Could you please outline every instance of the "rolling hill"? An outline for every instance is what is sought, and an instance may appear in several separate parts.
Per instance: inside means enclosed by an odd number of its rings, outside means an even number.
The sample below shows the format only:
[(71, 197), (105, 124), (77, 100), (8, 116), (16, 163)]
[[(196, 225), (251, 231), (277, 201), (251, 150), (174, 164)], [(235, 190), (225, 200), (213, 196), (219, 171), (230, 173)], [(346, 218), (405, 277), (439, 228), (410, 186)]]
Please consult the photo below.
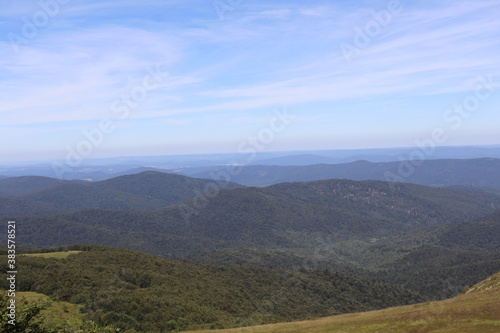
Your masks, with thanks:
[(37, 176), (23, 176), (19, 177), (4, 178), (0, 177), (0, 195), (4, 196), (11, 195), (17, 195), (29, 193), (37, 190), (44, 189), (64, 184), (77, 183), (84, 183), (84, 181), (79, 181), (61, 180), (47, 177)]
[[(54, 216), (15, 218), (24, 231), (23, 244), (27, 246), (55, 246), (76, 243), (96, 243), (115, 246), (123, 246), (125, 240), (135, 239), (127, 247), (152, 253), (165, 255), (194, 252), (204, 248), (206, 242), (206, 250), (223, 247), (245, 246), (302, 248), (315, 247), (318, 235), (327, 236), (337, 241), (351, 239), (368, 240), (372, 238), (380, 238), (428, 226), (467, 221), (489, 213), (500, 206), (500, 197), (487, 193), (475, 193), (405, 184), (390, 185), (384, 182), (358, 182), (343, 180), (329, 180), (316, 182), (293, 184), (285, 184), (269, 188), (238, 188), (220, 191), (216, 197), (206, 199), (205, 205), (199, 204), (199, 198), (159, 210), (149, 211), (115, 211), (91, 209)], [(184, 212), (187, 206), (197, 211), (186, 219)], [(66, 234), (72, 229), (80, 231)], [(148, 250), (144, 248), (146, 241)]]
[(192, 178), (180, 175), (149, 171), (137, 174), (122, 176), (107, 180), (98, 182), (64, 181), (43, 177), (22, 177), (10, 178), (0, 181), (0, 193), (4, 192), (17, 195), (13, 195), (0, 197), (0, 212), (1, 216), (16, 215), (20, 212), (24, 215), (41, 215), (61, 213), (91, 208), (118, 210), (145, 210), (158, 209), (185, 200), (190, 199), (207, 191), (216, 190), (220, 188), (235, 188), (241, 186), (233, 183)]

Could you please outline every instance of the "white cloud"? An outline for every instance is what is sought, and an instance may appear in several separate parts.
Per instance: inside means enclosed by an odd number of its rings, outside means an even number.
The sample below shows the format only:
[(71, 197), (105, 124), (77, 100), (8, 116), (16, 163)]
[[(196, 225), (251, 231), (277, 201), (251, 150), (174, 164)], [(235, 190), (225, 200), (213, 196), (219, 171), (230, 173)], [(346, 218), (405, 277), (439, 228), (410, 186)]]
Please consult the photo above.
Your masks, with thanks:
[[(256, 109), (323, 101), (331, 102), (348, 101), (368, 105), (360, 99), (379, 99), (390, 105), (392, 100), (418, 101), (422, 97), (473, 90), (476, 77), (483, 75), (500, 75), (498, 63), (500, 21), (496, 19), (500, 6), (497, 1), (441, 1), (439, 6), (432, 4), (408, 5), (393, 21), (349, 62), (341, 55), (340, 46), (343, 42), (352, 43), (356, 27), (362, 27), (372, 18), (370, 12), (384, 7), (348, 9), (338, 5), (304, 3), (293, 6), (279, 2), (255, 2), (242, 4), (221, 22), (209, 4), (198, 1), (191, 2), (196, 7), (190, 7), (180, 0), (168, 2), (153, 0), (147, 2), (113, 1), (72, 2), (48, 30), (42, 32), (17, 54), (13, 52), (8, 42), (0, 41), (0, 121), (3, 126), (49, 123), (55, 127), (69, 126), (66, 122), (91, 121), (110, 116), (110, 104), (141, 82), (148, 66), (161, 64), (168, 74), (163, 86), (149, 94), (147, 100), (130, 114), (130, 119), (154, 119), (170, 126), (194, 124), (180, 115), (200, 113), (200, 117), (228, 115), (237, 126), (259, 118), (250, 114)], [(172, 15), (165, 22), (150, 14), (159, 9), (174, 8), (182, 8), (178, 16)], [(118, 12), (148, 8), (146, 16), (132, 18), (125, 14), (121, 21)], [(26, 16), (33, 7), (7, 7), (7, 12)], [(321, 121), (313, 109), (309, 121)], [(107, 22), (107, 15), (117, 15), (113, 22)]]

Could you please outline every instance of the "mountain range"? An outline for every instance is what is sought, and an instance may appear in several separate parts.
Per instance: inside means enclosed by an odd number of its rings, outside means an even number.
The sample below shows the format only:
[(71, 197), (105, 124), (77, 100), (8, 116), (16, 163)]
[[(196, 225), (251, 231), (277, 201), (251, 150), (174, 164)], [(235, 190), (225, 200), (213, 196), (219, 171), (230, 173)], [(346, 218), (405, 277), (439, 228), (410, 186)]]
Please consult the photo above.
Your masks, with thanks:
[(228, 165), (295, 166), (301, 166), (317, 164), (334, 164), (349, 163), (359, 161), (367, 161), (375, 163), (396, 162), (417, 158), (416, 163), (422, 160), (500, 158), (500, 146), (468, 146), (446, 147), (402, 148), (366, 149), (269, 152), (257, 152), (250, 155), (242, 153), (191, 155), (147, 156), (132, 156), (94, 159), (86, 158), (78, 167), (70, 167), (65, 160), (26, 163), (20, 164), (3, 164), (0, 160), (0, 177), (39, 176), (96, 181), (117, 177), (123, 175), (148, 171), (161, 171), (171, 173), (181, 173), (190, 176), (200, 173), (223, 168)]
[[(321, 164), (297, 166), (261, 165), (250, 165), (242, 167), (238, 173), (231, 174), (230, 181), (249, 186), (266, 186), (279, 183), (331, 179), (374, 180), (411, 183), (432, 186), (444, 186), (459, 185), (500, 188), (500, 159), (486, 158), (476, 159), (432, 160), (421, 161), (379, 162), (358, 161), (349, 163), (337, 164)], [(185, 172), (186, 175), (202, 178), (208, 178), (225, 172), (224, 168), (196, 173)]]
[(92, 182), (61, 180), (38, 176), (9, 178), (0, 180), (0, 215), (4, 216), (22, 213), (26, 215), (35, 215), (54, 214), (92, 208), (123, 210), (139, 210), (158, 209), (185, 200), (190, 199), (209, 191), (219, 190), (221, 188), (232, 188), (241, 187), (241, 185), (227, 182), (218, 182), (216, 187), (213, 186), (214, 181), (193, 178), (180, 175), (152, 172), (144, 172), (139, 174), (123, 176), (97, 182)]
[[(152, 204), (175, 202), (194, 193), (187, 183), (202, 186), (217, 183), (207, 180), (195, 180), (183, 176), (152, 172), (147, 172), (90, 184), (64, 184), (19, 196), (30, 203), (59, 203), (58, 210), (70, 212), (26, 217), (22, 212), (4, 217), (16, 221), (22, 235), (17, 242), (24, 247), (51, 247), (87, 243), (121, 247), (193, 263), (207, 263), (229, 265), (249, 263), (267, 268), (296, 269), (300, 267), (327, 268), (362, 277), (377, 276), (380, 280), (404, 285), (426, 297), (444, 298), (455, 294), (462, 288), (500, 269), (500, 258), (498, 254), (500, 196), (494, 193), (378, 181), (329, 180), (278, 184), (267, 187), (240, 187), (236, 184), (226, 183), (230, 188), (201, 193), (196, 197), (155, 209)], [(116, 192), (136, 196), (141, 199), (131, 199), (139, 208), (113, 209), (117, 199)], [(82, 193), (81, 188), (98, 190), (101, 195), (97, 200), (82, 200), (87, 197), (94, 198), (96, 192)], [(436, 279), (453, 271), (456, 279)], [(55, 200), (54, 190), (61, 201)]]
[[(147, 306), (138, 300), (141, 295), (154, 298), (154, 307), (173, 309), (162, 314), (150, 309), (159, 319), (148, 318), (148, 322), (162, 323), (163, 330), (218, 328), (291, 320), (369, 309), (424, 300), (439, 300), (451, 297), (500, 270), (500, 196), (497, 189), (462, 185), (432, 186), (376, 180), (333, 179), (279, 183), (264, 187), (247, 187), (234, 183), (151, 171), (94, 182), (31, 177), (0, 179), (0, 210), (3, 219), (16, 221), (16, 244), (22, 251), (39, 252), (41, 247), (84, 251), (63, 261), (34, 258), (21, 259), (30, 279), (24, 280), (22, 290), (43, 293), (58, 301), (70, 301), (84, 306), (87, 314), (94, 318), (106, 318), (105, 323), (137, 331), (146, 325), (135, 310), (110, 304), (134, 304), (138, 307)], [(282, 292), (285, 300), (294, 299), (286, 284), (280, 284), (279, 275), (298, 282), (305, 291), (293, 304), (284, 303), (289, 310), (273, 308), (264, 315), (245, 316), (259, 299), (267, 305), (271, 290)], [(163, 276), (163, 264), (180, 273), (178, 277), (193, 273), (185, 285), (177, 280), (168, 285), (179, 285), (178, 294), (160, 282), (169, 277)], [(474, 160), (469, 162), (469, 171), (486, 166), (495, 167), (497, 160)], [(423, 165), (434, 162), (435, 172), (427, 171), (431, 183), (444, 161), (427, 161)], [(341, 287), (341, 298), (332, 298), (341, 280), (351, 287)], [(174, 261), (163, 262), (129, 250), (139, 251)], [(75, 289), (57, 279), (58, 275), (71, 277)], [(212, 291), (224, 285), (228, 287), (219, 300)], [(216, 302), (210, 302), (197, 292), (207, 291)], [(198, 301), (183, 306), (187, 293)], [(219, 276), (223, 284), (217, 286), (208, 275)], [(166, 313), (175, 321), (168, 324), (160, 318)], [(155, 294), (163, 295), (173, 301), (164, 304)], [(487, 174), (476, 177), (493, 181), (496, 175)], [(125, 266), (125, 258), (137, 260), (132, 266)], [(102, 283), (115, 286), (114, 292), (107, 291)], [(463, 161), (447, 161), (451, 169)], [(259, 295), (247, 303), (240, 298)], [(329, 301), (322, 307), (316, 302), (324, 298)], [(393, 288), (386, 300), (381, 293)], [(314, 304), (309, 309), (300, 304)], [(148, 262), (143, 268), (138, 262)]]

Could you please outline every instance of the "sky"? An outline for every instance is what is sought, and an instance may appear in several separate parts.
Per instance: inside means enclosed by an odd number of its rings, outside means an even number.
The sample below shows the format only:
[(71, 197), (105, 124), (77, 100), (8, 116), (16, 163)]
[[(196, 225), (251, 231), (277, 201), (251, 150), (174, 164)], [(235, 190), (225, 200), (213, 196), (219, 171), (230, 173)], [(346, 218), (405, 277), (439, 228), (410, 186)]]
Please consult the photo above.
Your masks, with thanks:
[(252, 147), (259, 151), (269, 151), (409, 147), (431, 141), (440, 146), (500, 144), (500, 37), (500, 0), (380, 1), (164, 0), (129, 1), (59, 0), (23, 1), (3, 0), (0, 15), (0, 161), (59, 160), (73, 153), (85, 158), (124, 156), (240, 152)]

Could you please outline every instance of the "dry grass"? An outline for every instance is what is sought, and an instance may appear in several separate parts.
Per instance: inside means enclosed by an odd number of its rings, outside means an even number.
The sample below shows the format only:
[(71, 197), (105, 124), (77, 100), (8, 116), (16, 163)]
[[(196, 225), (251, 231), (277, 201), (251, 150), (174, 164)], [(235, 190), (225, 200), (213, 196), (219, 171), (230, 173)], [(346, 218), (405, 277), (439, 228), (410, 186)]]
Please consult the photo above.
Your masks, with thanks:
[[(68, 327), (81, 327), (83, 320), (83, 316), (80, 312), (81, 306), (67, 302), (51, 301), (50, 306), (42, 312), (45, 323), (50, 327), (65, 325)], [(45, 301), (50, 298), (46, 295), (34, 292), (18, 292), (15, 297), (19, 300), (25, 299), (29, 302), (41, 301)]]

